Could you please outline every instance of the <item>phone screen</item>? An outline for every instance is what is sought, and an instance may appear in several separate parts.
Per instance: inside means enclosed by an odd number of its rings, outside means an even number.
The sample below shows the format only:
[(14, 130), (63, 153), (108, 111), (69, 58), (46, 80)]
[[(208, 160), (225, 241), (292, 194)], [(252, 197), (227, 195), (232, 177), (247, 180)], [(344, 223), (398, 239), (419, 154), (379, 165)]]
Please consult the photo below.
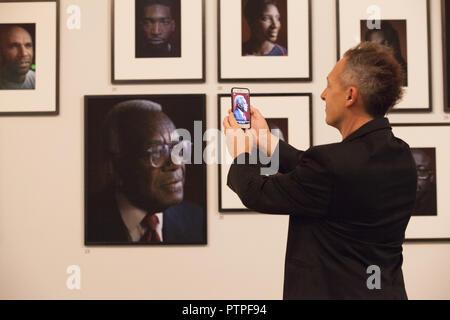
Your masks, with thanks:
[(233, 108), (233, 112), (238, 124), (248, 127), (250, 127), (250, 93), (248, 89), (232, 89)]

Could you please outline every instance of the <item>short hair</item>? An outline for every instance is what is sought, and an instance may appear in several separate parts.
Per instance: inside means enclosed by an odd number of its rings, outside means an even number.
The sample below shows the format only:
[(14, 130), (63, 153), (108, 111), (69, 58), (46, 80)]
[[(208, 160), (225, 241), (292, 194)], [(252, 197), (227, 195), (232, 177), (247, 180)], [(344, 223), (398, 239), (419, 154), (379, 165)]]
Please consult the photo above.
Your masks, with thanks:
[(249, 24), (250, 24), (257, 20), (261, 15), (267, 5), (273, 5), (278, 7), (277, 0), (247, 0), (247, 3), (245, 4), (244, 11), (244, 16)]
[(137, 124), (145, 119), (149, 112), (162, 112), (162, 108), (160, 104), (147, 100), (128, 100), (117, 104), (109, 111), (106, 117), (103, 128), (103, 146), (106, 158), (109, 158), (120, 155), (123, 144), (122, 142), (130, 129), (130, 124)]
[(404, 73), (401, 66), (394, 56), (392, 49), (377, 43), (369, 42), (362, 42), (345, 53), (346, 63), (344, 70), (340, 75), (341, 81), (341, 85), (345, 88), (354, 85), (358, 88), (364, 104), (367, 113), (374, 118), (384, 117), (386, 113), (398, 103), (403, 96), (404, 90), (402, 86), (404, 78)]
[(174, 1), (175, 0), (137, 0), (137, 2), (136, 7), (139, 8), (140, 14), (141, 19), (143, 15), (143, 10), (147, 7), (154, 5), (160, 5), (169, 7), (172, 15), (173, 15)]

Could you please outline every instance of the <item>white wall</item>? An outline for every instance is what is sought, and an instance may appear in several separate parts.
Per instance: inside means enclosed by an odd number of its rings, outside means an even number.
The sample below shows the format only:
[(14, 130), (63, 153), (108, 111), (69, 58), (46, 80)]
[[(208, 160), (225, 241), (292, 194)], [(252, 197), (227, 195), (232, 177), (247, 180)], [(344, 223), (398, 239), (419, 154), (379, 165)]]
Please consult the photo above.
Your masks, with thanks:
[[(287, 230), (287, 217), (266, 216), (253, 214), (223, 215), (218, 213), (217, 166), (208, 166), (208, 245), (201, 247), (98, 247), (86, 248), (83, 244), (84, 217), (83, 206), (84, 200), (83, 95), (95, 94), (207, 93), (207, 128), (217, 128), (217, 93), (228, 93), (233, 84), (217, 84), (217, 0), (206, 0), (206, 30), (207, 80), (205, 84), (165, 85), (112, 85), (110, 81), (111, 51), (111, 8), (109, 0), (61, 0), (60, 113), (59, 117), (0, 117), (0, 299), (44, 298), (73, 299), (109, 298), (182, 299), (282, 299), (283, 269)], [(313, 82), (285, 84), (247, 84), (254, 93), (313, 92), (314, 138), (315, 144), (340, 141), (338, 133), (324, 124), (324, 105), (320, 99), (326, 76), (336, 62), (335, 0), (313, 0)], [(424, 243), (404, 245), (404, 272), (408, 294), (411, 299), (450, 299), (450, 243)], [(431, 0), (431, 30), (434, 113), (428, 114), (391, 116), (392, 121), (436, 122), (450, 120), (443, 112), (443, 93), (440, 0)], [(70, 265), (80, 265), (82, 274), (82, 286), (80, 291), (71, 291), (66, 288), (66, 268)], [(72, 4), (80, 5), (82, 12), (81, 30), (70, 31), (66, 27), (66, 8)]]

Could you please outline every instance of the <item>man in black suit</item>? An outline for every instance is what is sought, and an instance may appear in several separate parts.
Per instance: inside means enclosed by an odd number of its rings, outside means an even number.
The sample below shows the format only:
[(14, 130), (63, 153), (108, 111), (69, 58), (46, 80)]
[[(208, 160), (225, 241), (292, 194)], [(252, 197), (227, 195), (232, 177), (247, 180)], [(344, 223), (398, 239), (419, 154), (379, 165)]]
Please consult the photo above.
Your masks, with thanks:
[[(402, 69), (390, 50), (378, 44), (365, 42), (348, 51), (328, 76), (328, 84), (321, 97), (326, 103), (326, 122), (340, 131), (343, 142), (313, 147), (306, 151), (299, 151), (267, 132), (267, 123), (257, 109), (252, 108), (252, 129), (245, 133), (240, 129), (231, 113), (224, 120), (228, 149), (236, 158), (229, 171), (228, 184), (248, 208), (263, 213), (290, 215), (285, 267), (284, 299), (407, 299), (402, 272), (402, 245), (415, 200), (417, 175), (414, 160), (408, 145), (393, 135), (389, 122), (384, 116), (402, 97)], [(237, 135), (238, 141), (246, 135), (254, 138), (253, 143), (279, 163), (279, 175), (263, 176), (259, 164), (248, 164), (252, 145), (234, 144), (233, 138)]]
[(197, 205), (183, 201), (185, 174), (184, 153), (191, 149), (190, 142), (176, 140), (175, 126), (168, 116), (162, 112), (159, 104), (145, 100), (130, 100), (115, 105), (107, 116), (103, 130), (104, 139), (103, 144), (112, 183), (102, 193), (89, 196), (87, 210), (87, 244), (159, 243), (170, 244), (200, 244), (205, 242), (205, 217), (203, 211)]

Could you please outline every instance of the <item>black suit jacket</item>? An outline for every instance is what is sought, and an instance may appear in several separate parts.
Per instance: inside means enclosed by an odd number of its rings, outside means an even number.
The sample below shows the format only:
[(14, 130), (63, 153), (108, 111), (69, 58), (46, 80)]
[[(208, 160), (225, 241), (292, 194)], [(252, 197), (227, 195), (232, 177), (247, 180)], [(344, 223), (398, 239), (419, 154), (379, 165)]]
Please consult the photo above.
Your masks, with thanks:
[[(260, 165), (236, 165), (237, 161), (248, 160), (249, 154), (241, 154), (230, 168), (227, 184), (234, 190), (249, 209), (265, 213), (290, 214), (289, 228), (285, 266), (284, 299), (407, 299), (402, 272), (402, 245), (406, 228), (410, 218), (415, 199), (417, 176), (415, 163), (408, 145), (393, 135), (388, 119), (376, 119), (367, 123), (340, 143), (313, 147), (305, 152), (298, 151), (281, 140), (278, 147), (280, 159), (280, 175), (267, 177), (260, 175)], [(367, 281), (372, 274), (367, 272), (367, 267), (375, 265), (381, 269), (381, 289), (368, 290)]]
[[(97, 244), (126, 244), (131, 243), (127, 229), (122, 219), (112, 190), (108, 190), (104, 192), (93, 196), (88, 199), (86, 218), (86, 244), (94, 245)], [(170, 207), (163, 212), (163, 227), (162, 231), (163, 239), (163, 244), (206, 244), (206, 239), (205, 214), (199, 206), (189, 202), (184, 201), (179, 204)]]

